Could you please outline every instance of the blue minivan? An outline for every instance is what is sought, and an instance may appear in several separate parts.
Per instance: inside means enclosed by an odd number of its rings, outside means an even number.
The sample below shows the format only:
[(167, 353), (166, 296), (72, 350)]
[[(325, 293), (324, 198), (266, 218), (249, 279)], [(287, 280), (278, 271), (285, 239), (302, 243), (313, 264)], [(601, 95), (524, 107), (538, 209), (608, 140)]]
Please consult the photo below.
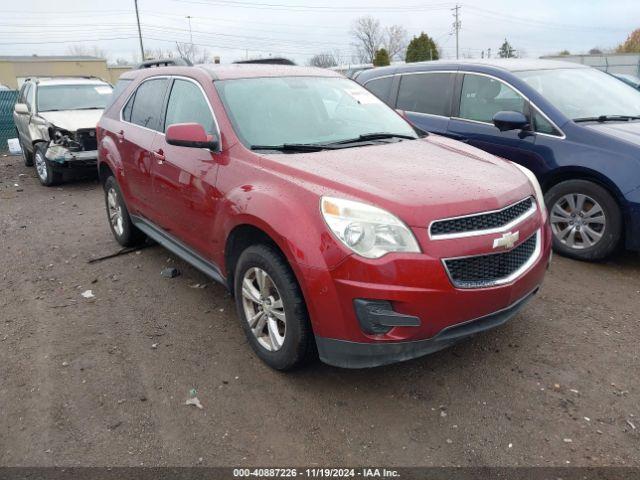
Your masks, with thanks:
[(527, 167), (537, 175), (544, 192), (554, 237), (554, 249), (564, 255), (585, 260), (604, 259), (620, 246), (640, 251), (640, 92), (611, 76), (598, 70), (579, 64), (546, 60), (506, 59), (484, 60), (440, 61), (406, 64), (363, 71), (356, 77), (357, 81), (405, 116), (420, 130), (450, 137)]

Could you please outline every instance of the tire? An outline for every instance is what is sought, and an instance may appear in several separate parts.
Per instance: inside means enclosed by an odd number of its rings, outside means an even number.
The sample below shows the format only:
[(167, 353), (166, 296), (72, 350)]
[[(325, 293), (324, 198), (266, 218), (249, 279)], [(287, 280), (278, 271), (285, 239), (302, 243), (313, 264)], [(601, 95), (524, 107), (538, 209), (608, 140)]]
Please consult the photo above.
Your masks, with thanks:
[(105, 205), (110, 228), (114, 237), (119, 244), (125, 247), (129, 247), (137, 245), (141, 243), (145, 240), (145, 236), (132, 222), (121, 191), (119, 186), (114, 176), (110, 175), (104, 182)]
[(59, 184), (62, 179), (62, 174), (54, 169), (50, 161), (45, 156), (47, 145), (45, 141), (34, 145), (34, 162), (38, 178), (41, 184), (45, 186), (53, 186)]
[(22, 139), (19, 139), (19, 143), (21, 148), (24, 160), (24, 165), (28, 167), (30, 167), (34, 165), (34, 153), (28, 151), (23, 142)]
[(549, 213), (553, 234), (553, 246), (555, 251), (561, 255), (580, 260), (589, 261), (601, 260), (613, 253), (619, 245), (622, 237), (622, 217), (620, 209), (616, 201), (606, 189), (595, 183), (585, 180), (569, 180), (560, 183), (551, 188), (545, 195), (545, 200)]
[[(239, 257), (235, 271), (234, 284), (234, 294), (239, 318), (246, 336), (257, 356), (273, 369), (284, 371), (296, 368), (315, 358), (316, 354), (315, 340), (312, 331), (305, 302), (293, 272), (284, 258), (274, 247), (263, 244), (248, 247)], [(252, 295), (247, 295), (243, 289), (246, 281), (250, 281), (257, 291), (260, 284), (257, 274), (258, 270), (267, 274), (264, 283), (265, 287), (262, 291), (261, 306), (249, 299)], [(256, 335), (250, 325), (248, 312), (262, 311), (262, 316), (253, 323), (254, 328), (260, 332)], [(277, 333), (273, 337), (270, 333), (277, 329)], [(284, 313), (284, 322), (281, 320)]]

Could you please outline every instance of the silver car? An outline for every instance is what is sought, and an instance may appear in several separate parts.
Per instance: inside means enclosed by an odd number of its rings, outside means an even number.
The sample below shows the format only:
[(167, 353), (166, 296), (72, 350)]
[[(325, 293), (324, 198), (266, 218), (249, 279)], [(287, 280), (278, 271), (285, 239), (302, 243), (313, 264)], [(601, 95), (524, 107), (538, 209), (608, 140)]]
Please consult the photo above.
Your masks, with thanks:
[(35, 165), (39, 179), (43, 185), (50, 186), (60, 182), (65, 172), (71, 169), (86, 168), (95, 168), (97, 158), (96, 125), (111, 97), (112, 91), (111, 85), (99, 79), (91, 77), (42, 77), (27, 79), (21, 88), (13, 115), (26, 166)]

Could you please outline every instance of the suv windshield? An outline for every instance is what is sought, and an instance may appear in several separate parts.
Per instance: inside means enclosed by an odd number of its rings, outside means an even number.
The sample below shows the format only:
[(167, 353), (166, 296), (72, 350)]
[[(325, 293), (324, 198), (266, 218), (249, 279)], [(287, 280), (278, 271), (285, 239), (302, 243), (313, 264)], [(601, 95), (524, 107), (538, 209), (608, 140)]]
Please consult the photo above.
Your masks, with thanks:
[(37, 111), (42, 112), (64, 110), (104, 109), (112, 94), (112, 87), (107, 84), (78, 84), (76, 85), (48, 85), (40, 86), (37, 91)]
[(516, 75), (537, 91), (568, 117), (572, 119), (585, 119), (612, 116), (640, 116), (640, 92), (613, 77), (593, 68), (571, 68), (569, 69), (558, 69), (514, 72)]
[(277, 77), (273, 78), (257, 78), (221, 81), (215, 83), (226, 110), (240, 139), (247, 147), (310, 144), (328, 144), (352, 140), (363, 141), (368, 134), (380, 134), (374, 138), (418, 138), (412, 127), (394, 111), (372, 94), (354, 82), (343, 78), (305, 77)]

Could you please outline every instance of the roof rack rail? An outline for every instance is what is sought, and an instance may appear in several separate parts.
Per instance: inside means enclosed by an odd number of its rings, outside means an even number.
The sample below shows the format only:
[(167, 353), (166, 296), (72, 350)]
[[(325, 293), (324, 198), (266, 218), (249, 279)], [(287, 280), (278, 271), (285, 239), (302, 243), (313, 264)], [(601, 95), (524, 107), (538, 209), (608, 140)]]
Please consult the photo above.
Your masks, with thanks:
[(158, 67), (169, 66), (193, 66), (192, 62), (187, 59), (183, 58), (168, 58), (164, 59), (158, 59), (145, 61), (136, 66), (135, 69), (141, 69)]
[(275, 57), (277, 58), (270, 58), (247, 60), (242, 60), (234, 62), (236, 64), (262, 64), (283, 65), (289, 65), (291, 66), (296, 65), (294, 62), (286, 58)]

